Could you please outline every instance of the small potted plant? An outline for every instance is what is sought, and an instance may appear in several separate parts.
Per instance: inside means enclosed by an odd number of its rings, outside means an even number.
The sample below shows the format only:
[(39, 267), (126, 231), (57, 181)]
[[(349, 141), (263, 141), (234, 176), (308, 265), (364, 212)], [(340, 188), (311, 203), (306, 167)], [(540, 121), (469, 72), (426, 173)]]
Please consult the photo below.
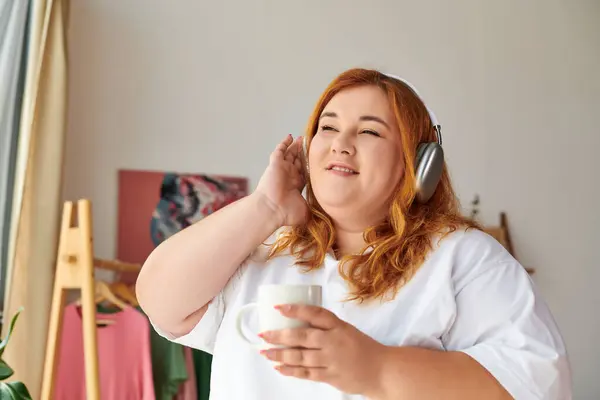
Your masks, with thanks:
[(24, 309), (20, 308), (13, 317), (10, 323), (7, 335), (0, 343), (0, 400), (31, 400), (31, 396), (25, 385), (21, 382), (15, 381), (9, 382), (5, 382), (5, 380), (11, 377), (14, 373), (12, 369), (2, 358), (5, 349), (7, 345), (17, 319), (20, 313)]

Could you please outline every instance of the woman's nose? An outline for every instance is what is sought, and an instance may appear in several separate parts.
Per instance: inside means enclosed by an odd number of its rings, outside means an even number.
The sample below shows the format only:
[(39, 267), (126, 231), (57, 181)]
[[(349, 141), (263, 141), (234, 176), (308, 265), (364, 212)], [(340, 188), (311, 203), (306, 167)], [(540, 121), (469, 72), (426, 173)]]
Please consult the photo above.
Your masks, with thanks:
[(342, 133), (337, 135), (337, 136), (332, 143), (331, 150), (332, 152), (337, 154), (354, 155), (356, 151), (353, 141), (345, 134)]

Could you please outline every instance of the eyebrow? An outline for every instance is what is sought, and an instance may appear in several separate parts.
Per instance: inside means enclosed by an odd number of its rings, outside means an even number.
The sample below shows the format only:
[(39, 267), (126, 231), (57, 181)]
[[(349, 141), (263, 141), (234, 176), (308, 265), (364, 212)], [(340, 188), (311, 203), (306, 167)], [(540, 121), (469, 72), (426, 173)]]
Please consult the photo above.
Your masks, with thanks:
[[(372, 121), (377, 122), (385, 126), (389, 129), (391, 129), (389, 125), (382, 119), (376, 116), (368, 115), (364, 115), (359, 118), (359, 120), (364, 121)], [(321, 119), (325, 117), (329, 117), (336, 118), (339, 116), (334, 112), (323, 112), (320, 117), (319, 119)]]

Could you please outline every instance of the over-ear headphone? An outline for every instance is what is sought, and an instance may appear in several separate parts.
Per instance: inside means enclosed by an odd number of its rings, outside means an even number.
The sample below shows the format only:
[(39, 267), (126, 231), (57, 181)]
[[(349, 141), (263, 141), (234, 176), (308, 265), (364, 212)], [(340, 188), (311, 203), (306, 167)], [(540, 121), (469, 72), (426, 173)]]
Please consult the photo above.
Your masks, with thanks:
[[(430, 142), (420, 143), (417, 148), (415, 163), (416, 193), (416, 198), (419, 203), (425, 203), (430, 200), (434, 193), (440, 180), (444, 161), (444, 152), (442, 146), (441, 126), (432, 110), (427, 105), (416, 89), (411, 83), (404, 79), (394, 75), (383, 73), (388, 77), (398, 80), (406, 84), (423, 103), (427, 110), (436, 134), (437, 142)], [(306, 163), (307, 174), (308, 172), (308, 165), (307, 140), (305, 135), (303, 138), (303, 150)]]
[(411, 83), (404, 79), (394, 75), (383, 73), (389, 77), (398, 80), (406, 84), (423, 103), (427, 110), (435, 131), (437, 142), (430, 142), (420, 143), (417, 148), (415, 162), (416, 196), (417, 201), (421, 203), (426, 203), (433, 196), (441, 177), (444, 161), (444, 152), (442, 146), (441, 126), (432, 110), (427, 105), (416, 89)]

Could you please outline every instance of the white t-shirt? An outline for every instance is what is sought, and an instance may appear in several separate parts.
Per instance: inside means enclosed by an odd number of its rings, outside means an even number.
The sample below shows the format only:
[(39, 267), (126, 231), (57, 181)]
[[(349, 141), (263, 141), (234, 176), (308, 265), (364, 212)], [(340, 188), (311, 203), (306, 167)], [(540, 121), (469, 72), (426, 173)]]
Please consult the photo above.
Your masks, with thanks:
[(399, 292), (393, 301), (358, 304), (342, 301), (347, 295), (348, 285), (338, 274), (338, 262), (331, 256), (327, 257), (322, 268), (307, 274), (299, 271), (290, 255), (279, 256), (265, 264), (260, 251), (239, 269), (221, 293), (213, 299), (202, 319), (190, 333), (178, 338), (171, 338), (155, 327), (160, 334), (175, 342), (213, 354), (210, 395), (211, 400), (333, 400), (360, 399), (364, 397), (344, 394), (327, 384), (283, 376), (274, 369), (272, 363), (238, 336), (235, 326), (237, 311), (245, 304), (256, 301), (258, 286), (269, 283), (316, 284), (323, 286), (323, 306), (383, 344), (393, 346), (419, 346), (433, 349), (463, 351), (479, 362), (517, 399), (571, 399), (571, 373), (564, 343), (551, 314), (524, 268), (492, 237), (479, 230), (453, 232), (439, 242), (434, 240), (434, 249), (416, 274)]

